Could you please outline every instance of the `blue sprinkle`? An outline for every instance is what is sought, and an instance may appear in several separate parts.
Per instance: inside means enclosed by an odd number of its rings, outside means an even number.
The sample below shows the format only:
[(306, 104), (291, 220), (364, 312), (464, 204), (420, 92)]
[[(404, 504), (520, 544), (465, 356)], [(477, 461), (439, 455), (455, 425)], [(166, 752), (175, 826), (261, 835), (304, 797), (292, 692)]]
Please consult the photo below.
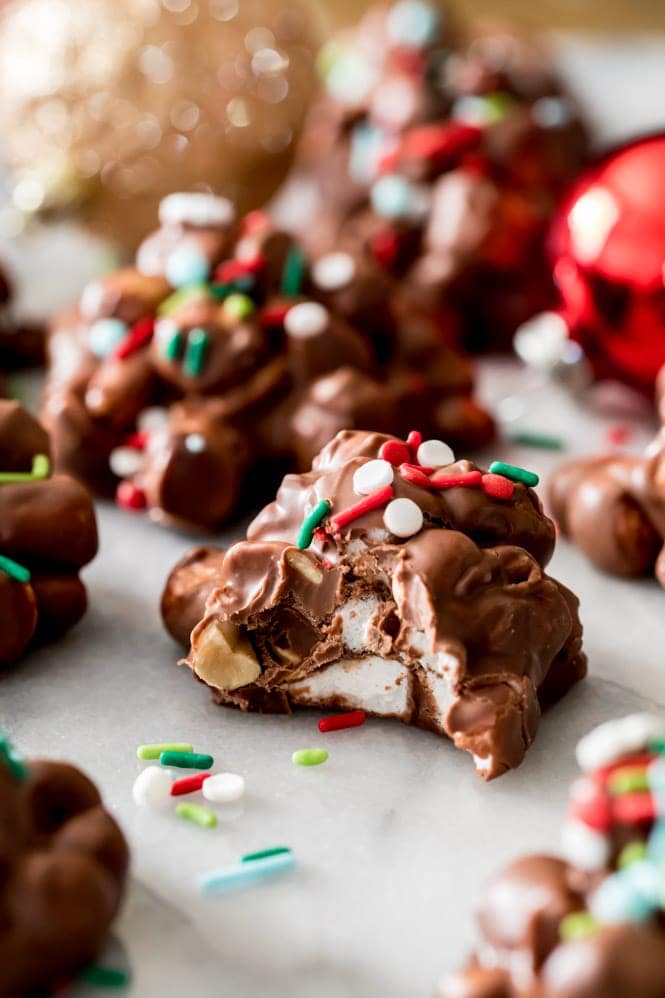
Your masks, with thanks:
[(113, 352), (126, 337), (128, 330), (127, 324), (118, 318), (104, 318), (96, 321), (90, 328), (88, 334), (88, 345), (91, 352), (99, 359), (103, 359)]
[(651, 861), (661, 865), (665, 865), (665, 819), (661, 818), (652, 828), (648, 841), (648, 854)]
[(208, 280), (210, 272), (210, 264), (203, 252), (194, 246), (183, 245), (172, 252), (167, 261), (165, 271), (166, 278), (173, 287), (180, 288), (195, 284), (200, 284)]
[(402, 0), (393, 7), (388, 16), (387, 27), (389, 37), (392, 42), (399, 45), (416, 48), (425, 47), (436, 39), (440, 22), (440, 14), (429, 4), (420, 0)]
[(376, 73), (370, 63), (359, 54), (349, 51), (340, 57), (332, 66), (327, 76), (326, 85), (330, 95), (344, 103), (352, 104), (363, 101), (369, 93), (376, 80)]
[(351, 135), (351, 145), (349, 161), (349, 170), (351, 178), (360, 185), (370, 184), (374, 179), (379, 158), (384, 147), (385, 137), (383, 130), (365, 123), (361, 123), (354, 128)]
[(413, 204), (412, 188), (408, 180), (396, 174), (388, 174), (376, 181), (371, 190), (371, 200), (372, 206), (377, 213), (383, 217), (392, 220), (396, 220), (408, 216), (411, 211)]
[(238, 863), (222, 869), (205, 874), (199, 878), (199, 885), (202, 893), (217, 893), (243, 886), (289, 870), (295, 865), (295, 858), (291, 852), (255, 860), (249, 863)]
[(603, 881), (593, 896), (591, 903), (592, 914), (603, 924), (614, 924), (622, 922), (640, 922), (648, 920), (659, 907), (659, 880), (656, 868), (649, 862), (637, 862)]

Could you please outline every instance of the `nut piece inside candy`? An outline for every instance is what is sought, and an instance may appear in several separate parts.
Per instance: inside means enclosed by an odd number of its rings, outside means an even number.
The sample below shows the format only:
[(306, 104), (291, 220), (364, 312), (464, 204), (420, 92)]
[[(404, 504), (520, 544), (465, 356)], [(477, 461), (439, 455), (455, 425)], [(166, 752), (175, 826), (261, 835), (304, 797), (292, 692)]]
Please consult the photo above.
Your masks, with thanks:
[(241, 635), (239, 629), (231, 622), (220, 622), (213, 620), (198, 636), (193, 649), (191, 662), (194, 673), (206, 683), (221, 690), (233, 690), (253, 683), (259, 676), (261, 671), (257, 658), (249, 641)]
[(322, 571), (317, 567), (309, 556), (295, 549), (285, 552), (285, 559), (288, 565), (295, 571), (305, 577), (308, 581), (317, 586), (323, 582), (324, 575)]

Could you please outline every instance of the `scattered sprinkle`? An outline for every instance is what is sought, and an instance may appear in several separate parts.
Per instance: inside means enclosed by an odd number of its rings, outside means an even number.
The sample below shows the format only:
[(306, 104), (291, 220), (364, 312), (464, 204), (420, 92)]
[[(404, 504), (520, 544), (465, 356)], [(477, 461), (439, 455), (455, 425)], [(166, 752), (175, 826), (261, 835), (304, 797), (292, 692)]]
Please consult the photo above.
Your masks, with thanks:
[(215, 803), (229, 803), (234, 802), (242, 798), (245, 792), (245, 779), (241, 775), (228, 772), (211, 775), (205, 782), (202, 788), (204, 798)]
[(135, 779), (132, 789), (132, 796), (137, 806), (156, 808), (163, 807), (168, 801), (171, 795), (172, 781), (170, 773), (166, 770), (156, 765), (152, 765), (145, 768)]
[(413, 459), (410, 447), (405, 442), (394, 440), (389, 440), (382, 445), (379, 452), (379, 457), (394, 466), (400, 467), (403, 464), (411, 464)]
[(607, 786), (609, 793), (613, 796), (621, 796), (628, 793), (649, 790), (649, 785), (648, 774), (645, 767), (635, 766), (626, 766), (614, 772), (608, 779)]
[(407, 446), (416, 454), (422, 443), (422, 432), (413, 429), (407, 436)]
[(539, 476), (535, 473), (517, 466), (498, 461), (494, 461), (490, 466), (490, 473), (503, 476), (511, 480), (525, 485), (528, 487), (535, 487), (539, 482)]
[(201, 773), (194, 775), (180, 778), (172, 782), (170, 786), (170, 796), (181, 796), (201, 790), (204, 782), (212, 777), (210, 773)]
[(174, 326), (173, 330), (164, 343), (164, 355), (169, 361), (174, 362), (178, 360), (182, 353), (184, 344), (184, 338), (182, 332)]
[(204, 893), (216, 893), (246, 885), (292, 869), (295, 865), (295, 855), (291, 851), (246, 862), (240, 862), (229, 867), (202, 875), (199, 880), (200, 889)]
[(633, 432), (629, 426), (622, 424), (615, 424), (607, 428), (605, 432), (605, 438), (607, 443), (612, 446), (620, 446), (625, 444), (633, 437)]
[(356, 520), (388, 503), (394, 496), (394, 486), (389, 485), (366, 497), (359, 502), (335, 515), (330, 521), (330, 527), (333, 532), (337, 533)]
[(194, 245), (183, 243), (170, 253), (165, 266), (165, 275), (169, 283), (174, 287), (178, 289), (200, 284), (208, 280), (210, 272), (210, 264), (206, 256), (201, 249)]
[(27, 767), (21, 755), (17, 752), (8, 736), (0, 730), (0, 762), (4, 764), (9, 770), (11, 777), (19, 783), (26, 779), (28, 772)]
[(128, 324), (117, 318), (107, 317), (98, 320), (92, 324), (88, 332), (88, 345), (90, 350), (98, 359), (102, 360), (115, 351), (125, 338), (128, 331)]
[(365, 723), (366, 715), (364, 710), (358, 710), (322, 718), (318, 721), (318, 728), (320, 732), (325, 733), (359, 726)]
[(292, 850), (288, 847), (278, 846), (246, 854), (242, 856), (240, 862), (243, 863), (253, 862), (275, 856), (279, 855), (290, 854)]
[(317, 766), (326, 762), (328, 758), (328, 752), (322, 748), (307, 748), (296, 750), (292, 755), (292, 763), (296, 765), (309, 767), (310, 766)]
[(412, 484), (428, 489), (432, 487), (432, 483), (425, 470), (415, 465), (409, 463), (405, 463), (399, 466), (400, 477)]
[(503, 500), (511, 499), (515, 490), (514, 483), (507, 478), (496, 474), (490, 473), (482, 475), (481, 481), (483, 490), (488, 497)]
[(199, 377), (204, 369), (209, 340), (208, 334), (203, 329), (197, 328), (190, 331), (187, 338), (187, 344), (183, 364), (183, 369), (186, 375), (192, 378)]
[(436, 439), (423, 441), (416, 449), (418, 464), (422, 466), (431, 466), (438, 468), (453, 464), (455, 460), (455, 456), (453, 450), (443, 441)]
[(562, 919), (559, 928), (561, 940), (565, 942), (570, 942), (584, 939), (594, 934), (599, 929), (599, 924), (590, 912), (584, 911), (570, 913)]
[(255, 310), (254, 302), (246, 295), (238, 293), (233, 293), (225, 300), (224, 307), (224, 312), (228, 317), (240, 320), (247, 318), (253, 314)]
[(314, 535), (316, 529), (329, 514), (332, 508), (332, 504), (330, 500), (326, 499), (322, 499), (304, 519), (299, 531), (296, 543), (297, 547), (302, 550), (307, 548), (311, 545)]
[(316, 336), (320, 336), (328, 328), (330, 320), (330, 314), (324, 306), (317, 302), (307, 301), (294, 305), (286, 314), (284, 320), (284, 326), (287, 333), (297, 339), (306, 339)]
[(127, 336), (116, 348), (113, 354), (114, 358), (120, 360), (124, 360), (131, 355), (149, 343), (154, 335), (155, 323), (152, 318), (145, 318), (137, 322), (130, 330)]
[(356, 469), (353, 476), (353, 485), (356, 495), (368, 495), (380, 488), (391, 485), (394, 479), (394, 473), (392, 465), (384, 459), (373, 459), (365, 462)]
[(296, 297), (300, 294), (303, 282), (305, 266), (305, 258), (303, 253), (297, 246), (293, 246), (289, 251), (283, 268), (281, 290), (282, 294), (289, 298)]
[(211, 768), (214, 762), (212, 755), (201, 753), (196, 753), (189, 751), (184, 751), (167, 749), (162, 751), (159, 757), (160, 764), (165, 767), (169, 767), (199, 769), (203, 770)]
[(566, 444), (563, 438), (551, 435), (524, 431), (513, 434), (509, 437), (509, 441), (514, 445), (546, 450), (557, 451), (561, 451), (566, 448)]
[(13, 580), (23, 584), (29, 583), (31, 579), (31, 573), (28, 569), (9, 558), (4, 556), (0, 556), (0, 570), (10, 577)]
[(213, 828), (217, 826), (217, 817), (211, 810), (203, 806), (196, 804), (187, 802), (183, 802), (176, 805), (175, 812), (179, 817), (192, 822), (204, 828)]
[(83, 971), (81, 978), (89, 987), (116, 989), (127, 988), (131, 982), (131, 975), (129, 971), (119, 968), (104, 967), (99, 965), (91, 965)]
[(421, 530), (424, 520), (423, 513), (419, 505), (409, 498), (399, 498), (391, 501), (386, 507), (383, 518), (386, 529), (392, 534), (401, 538), (411, 537)]
[(136, 511), (141, 511), (147, 508), (147, 499), (143, 490), (130, 481), (123, 481), (118, 486), (116, 493), (116, 501), (119, 506), (127, 510)]
[(470, 472), (466, 472), (454, 475), (449, 475), (440, 473), (433, 476), (430, 480), (430, 485), (442, 490), (460, 487), (470, 487), (481, 486), (483, 477), (482, 472), (475, 470)]
[(636, 862), (642, 862), (647, 858), (648, 852), (646, 844), (641, 842), (632, 842), (625, 846), (619, 855), (617, 863), (619, 869), (624, 869)]
[(43, 454), (38, 454), (33, 457), (31, 472), (4, 472), (0, 473), (0, 484), (6, 484), (45, 479), (49, 475), (50, 469), (50, 461), (47, 455)]

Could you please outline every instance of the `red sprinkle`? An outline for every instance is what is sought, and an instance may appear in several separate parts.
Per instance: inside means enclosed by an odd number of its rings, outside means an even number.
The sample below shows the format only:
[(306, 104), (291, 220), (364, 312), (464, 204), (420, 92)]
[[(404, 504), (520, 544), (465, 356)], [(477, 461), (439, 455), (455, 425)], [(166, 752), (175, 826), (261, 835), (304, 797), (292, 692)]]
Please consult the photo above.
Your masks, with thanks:
[(480, 471), (474, 471), (452, 475), (441, 474), (433, 476), (430, 480), (430, 484), (439, 489), (446, 489), (458, 487), (473, 487), (481, 485), (483, 477)]
[(370, 247), (371, 251), (378, 263), (386, 269), (390, 270), (396, 263), (399, 252), (399, 242), (395, 233), (390, 228), (376, 233), (370, 240)]
[(147, 506), (146, 494), (131, 481), (123, 481), (118, 486), (116, 493), (116, 501), (119, 506), (128, 510), (144, 510)]
[(632, 769), (635, 767), (648, 766), (658, 757), (652, 753), (643, 753), (629, 757), (625, 757), (612, 763), (600, 768), (593, 773), (591, 778), (602, 786), (610, 776), (624, 768)]
[(287, 314), (293, 306), (293, 303), (278, 302), (274, 304), (267, 306), (260, 311), (259, 318), (262, 326), (267, 327), (279, 326), (283, 325), (285, 318)]
[(394, 490), (392, 485), (388, 485), (367, 496), (362, 500), (331, 518), (329, 522), (329, 526), (333, 533), (337, 533), (356, 520), (368, 513), (383, 506), (394, 497)]
[(144, 429), (143, 431), (138, 431), (128, 436), (125, 442), (126, 446), (139, 450), (144, 450), (148, 444), (150, 433)]
[(408, 446), (412, 449), (415, 455), (422, 442), (422, 432), (414, 430), (409, 433), (407, 438), (407, 442)]
[(503, 476), (491, 473), (485, 473), (481, 478), (483, 491), (490, 497), (503, 500), (512, 499), (515, 489), (514, 483)]
[(119, 360), (123, 360), (150, 342), (154, 332), (155, 322), (154, 318), (145, 318), (138, 321), (130, 330), (127, 336), (116, 348), (113, 356)]
[(422, 468), (409, 463), (404, 463), (400, 465), (399, 470), (401, 477), (412, 484), (425, 488), (432, 488), (432, 483), (427, 473), (428, 469)]
[(333, 731), (359, 726), (365, 722), (366, 716), (364, 710), (357, 710), (337, 715), (319, 719), (318, 726), (319, 731), (323, 733)]
[(379, 457), (394, 466), (399, 466), (412, 463), (412, 455), (409, 447), (405, 443), (395, 440), (389, 440), (382, 445), (379, 452)]
[(191, 793), (200, 790), (203, 783), (211, 774), (207, 772), (179, 778), (172, 783), (170, 792), (172, 796), (177, 796)]
[(214, 280), (222, 284), (226, 284), (231, 283), (239, 278), (256, 273), (265, 265), (265, 257), (260, 255), (252, 259), (230, 260), (224, 262), (215, 270)]
[(630, 794), (626, 794), (614, 799), (613, 804), (613, 811), (615, 820), (623, 824), (641, 824), (654, 821), (657, 816), (654, 800), (649, 792), (638, 792)]
[(610, 829), (612, 825), (612, 809), (610, 800), (603, 791), (597, 788), (593, 796), (586, 799), (578, 800), (572, 799), (570, 806), (570, 815), (597, 831), (604, 832)]
[(248, 213), (244, 218), (242, 224), (242, 235), (256, 234), (269, 226), (269, 216), (264, 212), (259, 210), (255, 210)]
[(620, 446), (628, 442), (632, 436), (632, 432), (629, 427), (621, 424), (617, 424), (607, 428), (605, 436), (608, 443), (614, 446)]
[(435, 161), (443, 166), (447, 162), (453, 162), (459, 156), (471, 150), (477, 146), (483, 134), (480, 128), (460, 122), (452, 122), (445, 125), (437, 124), (415, 128), (406, 133), (399, 150), (399, 160), (426, 160)]

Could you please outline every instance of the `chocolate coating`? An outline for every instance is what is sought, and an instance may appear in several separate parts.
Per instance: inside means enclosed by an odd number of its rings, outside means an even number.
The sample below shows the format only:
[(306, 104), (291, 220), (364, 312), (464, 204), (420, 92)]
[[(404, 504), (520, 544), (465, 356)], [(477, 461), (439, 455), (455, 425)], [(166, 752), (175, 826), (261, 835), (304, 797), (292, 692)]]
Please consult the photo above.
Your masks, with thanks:
[(84, 774), (70, 765), (48, 761), (28, 762), (26, 779), (18, 783), (0, 760), (0, 811), (4, 833), (0, 837), (0, 962), (2, 966), (2, 994), (8, 998), (47, 993), (64, 982), (69, 981), (97, 956), (121, 902), (129, 857), (126, 841), (116, 822), (104, 808), (98, 790)]
[(596, 566), (607, 572), (626, 577), (639, 577), (655, 574), (661, 585), (665, 584), (665, 570), (662, 552), (665, 541), (665, 477), (662, 472), (665, 449), (665, 431), (661, 431), (642, 457), (614, 456), (578, 460), (564, 465), (553, 474), (549, 484), (549, 501), (563, 533), (568, 536)]
[(44, 329), (41, 323), (21, 320), (15, 313), (13, 299), (13, 288), (8, 274), (0, 264), (0, 371), (9, 371), (42, 363), (44, 358)]
[[(533, 491), (517, 484), (510, 500), (494, 499), (476, 485), (442, 490), (409, 482), (393, 467), (392, 496), (422, 511), (423, 525), (398, 537), (384, 521), (385, 503), (338, 529), (328, 517), (305, 550), (296, 546), (304, 517), (327, 498), (333, 517), (359, 502), (355, 474), (387, 447), (400, 447), (396, 438), (373, 432), (343, 431), (322, 450), (308, 473), (286, 476), (275, 498), (248, 527), (247, 538), (225, 553), (209, 548), (193, 550), (172, 571), (162, 598), (162, 613), (167, 630), (181, 643), (198, 612), (187, 663), (198, 678), (210, 686), (215, 702), (268, 712), (285, 712), (298, 705), (366, 710), (380, 716), (391, 716), (451, 738), (456, 746), (472, 753), (479, 773), (488, 780), (519, 764), (536, 734), (542, 706), (564, 694), (586, 672), (576, 598), (543, 571), (555, 544), (553, 529)], [(480, 473), (470, 461), (458, 461), (445, 467), (445, 475)]]
[(56, 319), (49, 338), (49, 369), (41, 416), (51, 435), (55, 469), (72, 474), (103, 495), (116, 491), (119, 504), (148, 511), (152, 520), (214, 531), (237, 512), (248, 495), (269, 495), (285, 469), (308, 468), (314, 455), (342, 428), (377, 429), (405, 435), (416, 421), (430, 437), (442, 437), (455, 446), (481, 446), (494, 435), (494, 422), (473, 398), (473, 373), (467, 360), (447, 341), (439, 324), (403, 299), (396, 280), (373, 258), (340, 250), (330, 261), (308, 260), (294, 237), (278, 229), (268, 215), (254, 212), (242, 221), (203, 226), (168, 221), (140, 247), (136, 265), (94, 281), (85, 289), (78, 306)]
[[(324, 78), (323, 94), (313, 106), (301, 140), (300, 165), (316, 192), (315, 210), (302, 220), (302, 237), (316, 256), (341, 245), (355, 257), (377, 258), (412, 306), (424, 310), (451, 334), (448, 318), (452, 312), (460, 342), (474, 349), (507, 348), (517, 325), (556, 301), (544, 245), (548, 222), (562, 191), (579, 170), (586, 152), (585, 131), (574, 103), (564, 91), (545, 54), (535, 42), (504, 30), (468, 35), (457, 30), (440, 4), (423, 4), (414, 15), (403, 2), (372, 7), (354, 29), (334, 36), (320, 61)], [(431, 22), (413, 34), (416, 16)]]
[[(79, 578), (79, 570), (95, 556), (98, 542), (94, 508), (88, 493), (80, 483), (66, 475), (16, 482), (0, 483), (0, 554), (13, 560), (30, 572), (30, 582), (20, 583), (0, 570), (0, 666), (20, 657), (31, 642), (59, 636), (79, 621), (87, 606), (86, 592)], [(34, 455), (49, 453), (48, 436), (40, 425), (16, 402), (0, 400), (0, 467), (3, 472), (30, 472)]]

